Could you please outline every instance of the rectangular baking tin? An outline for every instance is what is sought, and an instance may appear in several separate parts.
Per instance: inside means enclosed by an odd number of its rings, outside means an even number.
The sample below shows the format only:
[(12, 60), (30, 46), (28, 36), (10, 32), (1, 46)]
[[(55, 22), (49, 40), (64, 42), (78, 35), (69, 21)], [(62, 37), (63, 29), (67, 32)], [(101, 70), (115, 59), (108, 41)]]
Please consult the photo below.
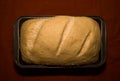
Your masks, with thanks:
[(101, 49), (99, 53), (99, 59), (96, 63), (92, 64), (85, 65), (73, 66), (53, 66), (43, 65), (29, 64), (23, 62), (25, 61), (22, 61), (21, 57), (21, 53), (19, 47), (20, 47), (19, 44), (20, 39), (19, 35), (20, 37), (20, 32), (21, 26), (23, 22), (29, 19), (38, 18), (38, 17), (40, 18), (44, 18), (53, 17), (51, 16), (23, 16), (19, 18), (18, 18), (14, 26), (14, 61), (17, 66), (21, 68), (38, 68), (36, 69), (43, 68), (82, 68), (80, 69), (85, 68), (96, 68), (101, 67), (104, 63), (105, 65), (106, 57), (106, 29), (105, 24), (102, 18), (98, 16), (87, 16), (93, 18), (95, 20), (99, 23), (100, 27), (101, 33), (102, 38)]

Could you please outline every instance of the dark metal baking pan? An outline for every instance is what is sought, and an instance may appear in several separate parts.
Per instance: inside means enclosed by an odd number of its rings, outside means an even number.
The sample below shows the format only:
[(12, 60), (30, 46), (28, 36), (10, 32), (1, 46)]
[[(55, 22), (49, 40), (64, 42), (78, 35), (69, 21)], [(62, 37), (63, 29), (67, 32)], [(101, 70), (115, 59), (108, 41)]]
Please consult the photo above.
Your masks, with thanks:
[(39, 18), (44, 18), (51, 17), (53, 16), (23, 16), (19, 18), (18, 18), (14, 26), (14, 61), (16, 66), (20, 68), (31, 69), (29, 68), (34, 69), (54, 69), (52, 68), (57, 69), (62, 69), (60, 68), (67, 69), (78, 69), (93, 68), (98, 68), (104, 65), (106, 60), (106, 29), (105, 24), (102, 18), (98, 16), (87, 16), (93, 18), (95, 20), (99, 23), (100, 27), (101, 33), (102, 38), (101, 49), (99, 53), (99, 58), (97, 62), (92, 64), (83, 65), (77, 66), (54, 66), (42, 65), (38, 64), (40, 65), (32, 64), (28, 64), (23, 61), (21, 57), (21, 52), (19, 48), (19, 44), (20, 40), (19, 42), (20, 32), (21, 26), (23, 22), (29, 19), (41, 17)]

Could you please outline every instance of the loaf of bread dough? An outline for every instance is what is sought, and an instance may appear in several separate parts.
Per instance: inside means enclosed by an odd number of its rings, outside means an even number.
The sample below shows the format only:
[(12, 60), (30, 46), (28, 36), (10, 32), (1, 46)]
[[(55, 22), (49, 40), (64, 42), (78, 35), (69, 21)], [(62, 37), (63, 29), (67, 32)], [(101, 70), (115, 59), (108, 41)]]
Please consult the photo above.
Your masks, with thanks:
[(54, 16), (56, 17), (42, 18), (37, 18), (26, 20), (22, 25), (20, 32), (20, 46), (21, 54), (23, 61), (34, 64), (53, 65), (78, 65), (95, 63), (98, 60), (101, 42), (101, 37), (99, 24), (94, 20), (92, 18), (88, 17), (80, 16), (82, 17), (64, 16)]

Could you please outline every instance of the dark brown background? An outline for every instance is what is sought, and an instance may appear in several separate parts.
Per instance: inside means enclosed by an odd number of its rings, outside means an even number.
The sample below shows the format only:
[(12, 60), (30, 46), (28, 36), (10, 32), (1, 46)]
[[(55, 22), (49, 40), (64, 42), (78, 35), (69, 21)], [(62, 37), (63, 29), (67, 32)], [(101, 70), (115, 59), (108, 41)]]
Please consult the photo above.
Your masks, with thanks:
[[(0, 81), (53, 81), (51, 80), (56, 81), (54, 80), (61, 81), (119, 81), (120, 77), (120, 32), (120, 6), (120, 1), (118, 0), (0, 0)], [(85, 76), (79, 75), (75, 75), (71, 76), (67, 75), (59, 75), (55, 76), (53, 75), (39, 76), (41, 75), (33, 76), (24, 76), (17, 73), (14, 67), (13, 60), (13, 26), (15, 22), (15, 21), (19, 16), (28, 15), (55, 15), (58, 14), (75, 15), (79, 15), (98, 16), (102, 16), (106, 24), (107, 28), (107, 61), (105, 69), (100, 74), (96, 75), (83, 75)]]

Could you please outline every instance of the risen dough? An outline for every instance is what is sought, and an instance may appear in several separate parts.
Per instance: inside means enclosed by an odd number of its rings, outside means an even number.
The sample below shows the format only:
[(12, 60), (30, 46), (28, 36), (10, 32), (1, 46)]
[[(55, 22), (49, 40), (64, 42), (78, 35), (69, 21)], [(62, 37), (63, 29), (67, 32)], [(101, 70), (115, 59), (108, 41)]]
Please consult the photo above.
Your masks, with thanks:
[(56, 17), (44, 18), (37, 18), (28, 20), (23, 23), (21, 28), (20, 35), (20, 46), (22, 58), (25, 62), (30, 63), (36, 64), (53, 65), (75, 65), (88, 64), (96, 62), (98, 60), (100, 48), (101, 41), (100, 28), (97, 22), (91, 18), (87, 17), (81, 17), (63, 16), (54, 16)]

